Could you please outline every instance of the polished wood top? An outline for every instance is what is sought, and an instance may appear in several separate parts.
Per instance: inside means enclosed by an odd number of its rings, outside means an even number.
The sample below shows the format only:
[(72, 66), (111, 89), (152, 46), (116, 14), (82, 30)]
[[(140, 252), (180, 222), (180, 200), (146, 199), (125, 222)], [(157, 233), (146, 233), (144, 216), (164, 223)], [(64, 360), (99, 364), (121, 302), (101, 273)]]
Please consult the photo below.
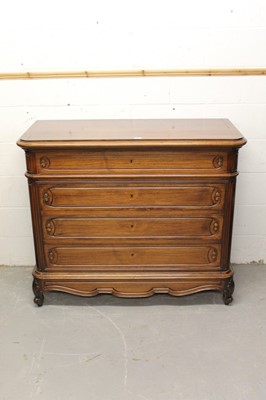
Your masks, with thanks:
[(246, 142), (242, 135), (233, 125), (228, 119), (143, 119), (137, 120), (133, 119), (107, 120), (61, 120), (39, 121), (35, 122), (24, 134), (18, 142), (18, 145), (25, 148), (73, 147), (112, 146), (145, 146), (149, 145), (156, 146), (215, 146), (219, 145), (240, 147)]

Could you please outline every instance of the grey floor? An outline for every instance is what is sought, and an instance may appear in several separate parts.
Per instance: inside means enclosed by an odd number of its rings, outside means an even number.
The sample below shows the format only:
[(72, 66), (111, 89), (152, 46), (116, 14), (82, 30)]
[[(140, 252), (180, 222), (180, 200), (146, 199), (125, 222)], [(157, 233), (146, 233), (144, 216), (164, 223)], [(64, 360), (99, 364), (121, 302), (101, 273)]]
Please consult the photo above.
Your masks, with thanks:
[(220, 293), (208, 292), (181, 298), (159, 295), (144, 299), (121, 299), (103, 295), (93, 298), (81, 298), (59, 293), (47, 294), (43, 308), (36, 307), (32, 302), (31, 281), (31, 269), (27, 267), (0, 267), (0, 400), (18, 399), (77, 400), (85, 399), (96, 400), (210, 400), (266, 400), (266, 266), (252, 265), (235, 266), (236, 289), (233, 306), (223, 306)]

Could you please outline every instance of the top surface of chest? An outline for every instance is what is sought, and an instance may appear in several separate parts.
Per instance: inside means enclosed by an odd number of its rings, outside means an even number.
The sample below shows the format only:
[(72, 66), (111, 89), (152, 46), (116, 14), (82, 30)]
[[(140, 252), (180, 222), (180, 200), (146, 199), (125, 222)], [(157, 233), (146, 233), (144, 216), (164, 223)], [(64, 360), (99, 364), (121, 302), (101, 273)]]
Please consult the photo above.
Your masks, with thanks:
[(163, 147), (167, 146), (180, 147), (215, 147), (219, 146), (224, 147), (240, 147), (246, 142), (242, 135), (232, 124), (228, 119), (181, 119), (149, 120), (145, 120), (80, 120), (48, 121), (36, 121), (18, 141), (18, 145), (24, 148), (79, 148), (113, 146), (117, 147), (121, 146), (126, 147), (159, 146)]

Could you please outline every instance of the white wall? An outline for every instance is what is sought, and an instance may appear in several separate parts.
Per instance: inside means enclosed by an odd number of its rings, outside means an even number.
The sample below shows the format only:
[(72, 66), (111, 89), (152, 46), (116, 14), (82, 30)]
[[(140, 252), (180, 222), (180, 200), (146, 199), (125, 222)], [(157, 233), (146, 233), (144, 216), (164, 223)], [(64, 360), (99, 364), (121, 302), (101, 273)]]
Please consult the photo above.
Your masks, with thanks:
[[(248, 139), (248, 143), (240, 152), (239, 169), (241, 173), (238, 182), (232, 256), (232, 261), (239, 263), (266, 260), (266, 115), (266, 77), (180, 77), (50, 80), (0, 81), (0, 264), (17, 265), (34, 264), (34, 255), (26, 178), (23, 175), (25, 170), (24, 153), (14, 144), (19, 136), (37, 119), (144, 118), (229, 118)], [(266, 67), (266, 5), (264, 0), (215, 2), (211, 1), (105, 1), (47, 2), (10, 0), (0, 12), (0, 71), (66, 70), (174, 68)]]

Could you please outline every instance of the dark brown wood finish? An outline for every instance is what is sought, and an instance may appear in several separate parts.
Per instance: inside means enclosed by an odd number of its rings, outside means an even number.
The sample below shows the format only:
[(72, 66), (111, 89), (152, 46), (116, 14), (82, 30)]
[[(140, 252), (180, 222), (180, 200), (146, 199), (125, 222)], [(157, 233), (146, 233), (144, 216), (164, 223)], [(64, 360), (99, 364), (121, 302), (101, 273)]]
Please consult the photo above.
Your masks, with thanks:
[(107, 293), (122, 297), (145, 297), (157, 293), (168, 293), (177, 297), (205, 290), (222, 290), (225, 305), (231, 303), (234, 288), (233, 273), (230, 267), (230, 255), (238, 149), (247, 142), (229, 120), (200, 119), (194, 120), (99, 120), (77, 121), (37, 121), (17, 142), (26, 151), (26, 155), (36, 258), (33, 286), (36, 305), (43, 305), (43, 292), (62, 291), (82, 296), (93, 296), (100, 293)]

